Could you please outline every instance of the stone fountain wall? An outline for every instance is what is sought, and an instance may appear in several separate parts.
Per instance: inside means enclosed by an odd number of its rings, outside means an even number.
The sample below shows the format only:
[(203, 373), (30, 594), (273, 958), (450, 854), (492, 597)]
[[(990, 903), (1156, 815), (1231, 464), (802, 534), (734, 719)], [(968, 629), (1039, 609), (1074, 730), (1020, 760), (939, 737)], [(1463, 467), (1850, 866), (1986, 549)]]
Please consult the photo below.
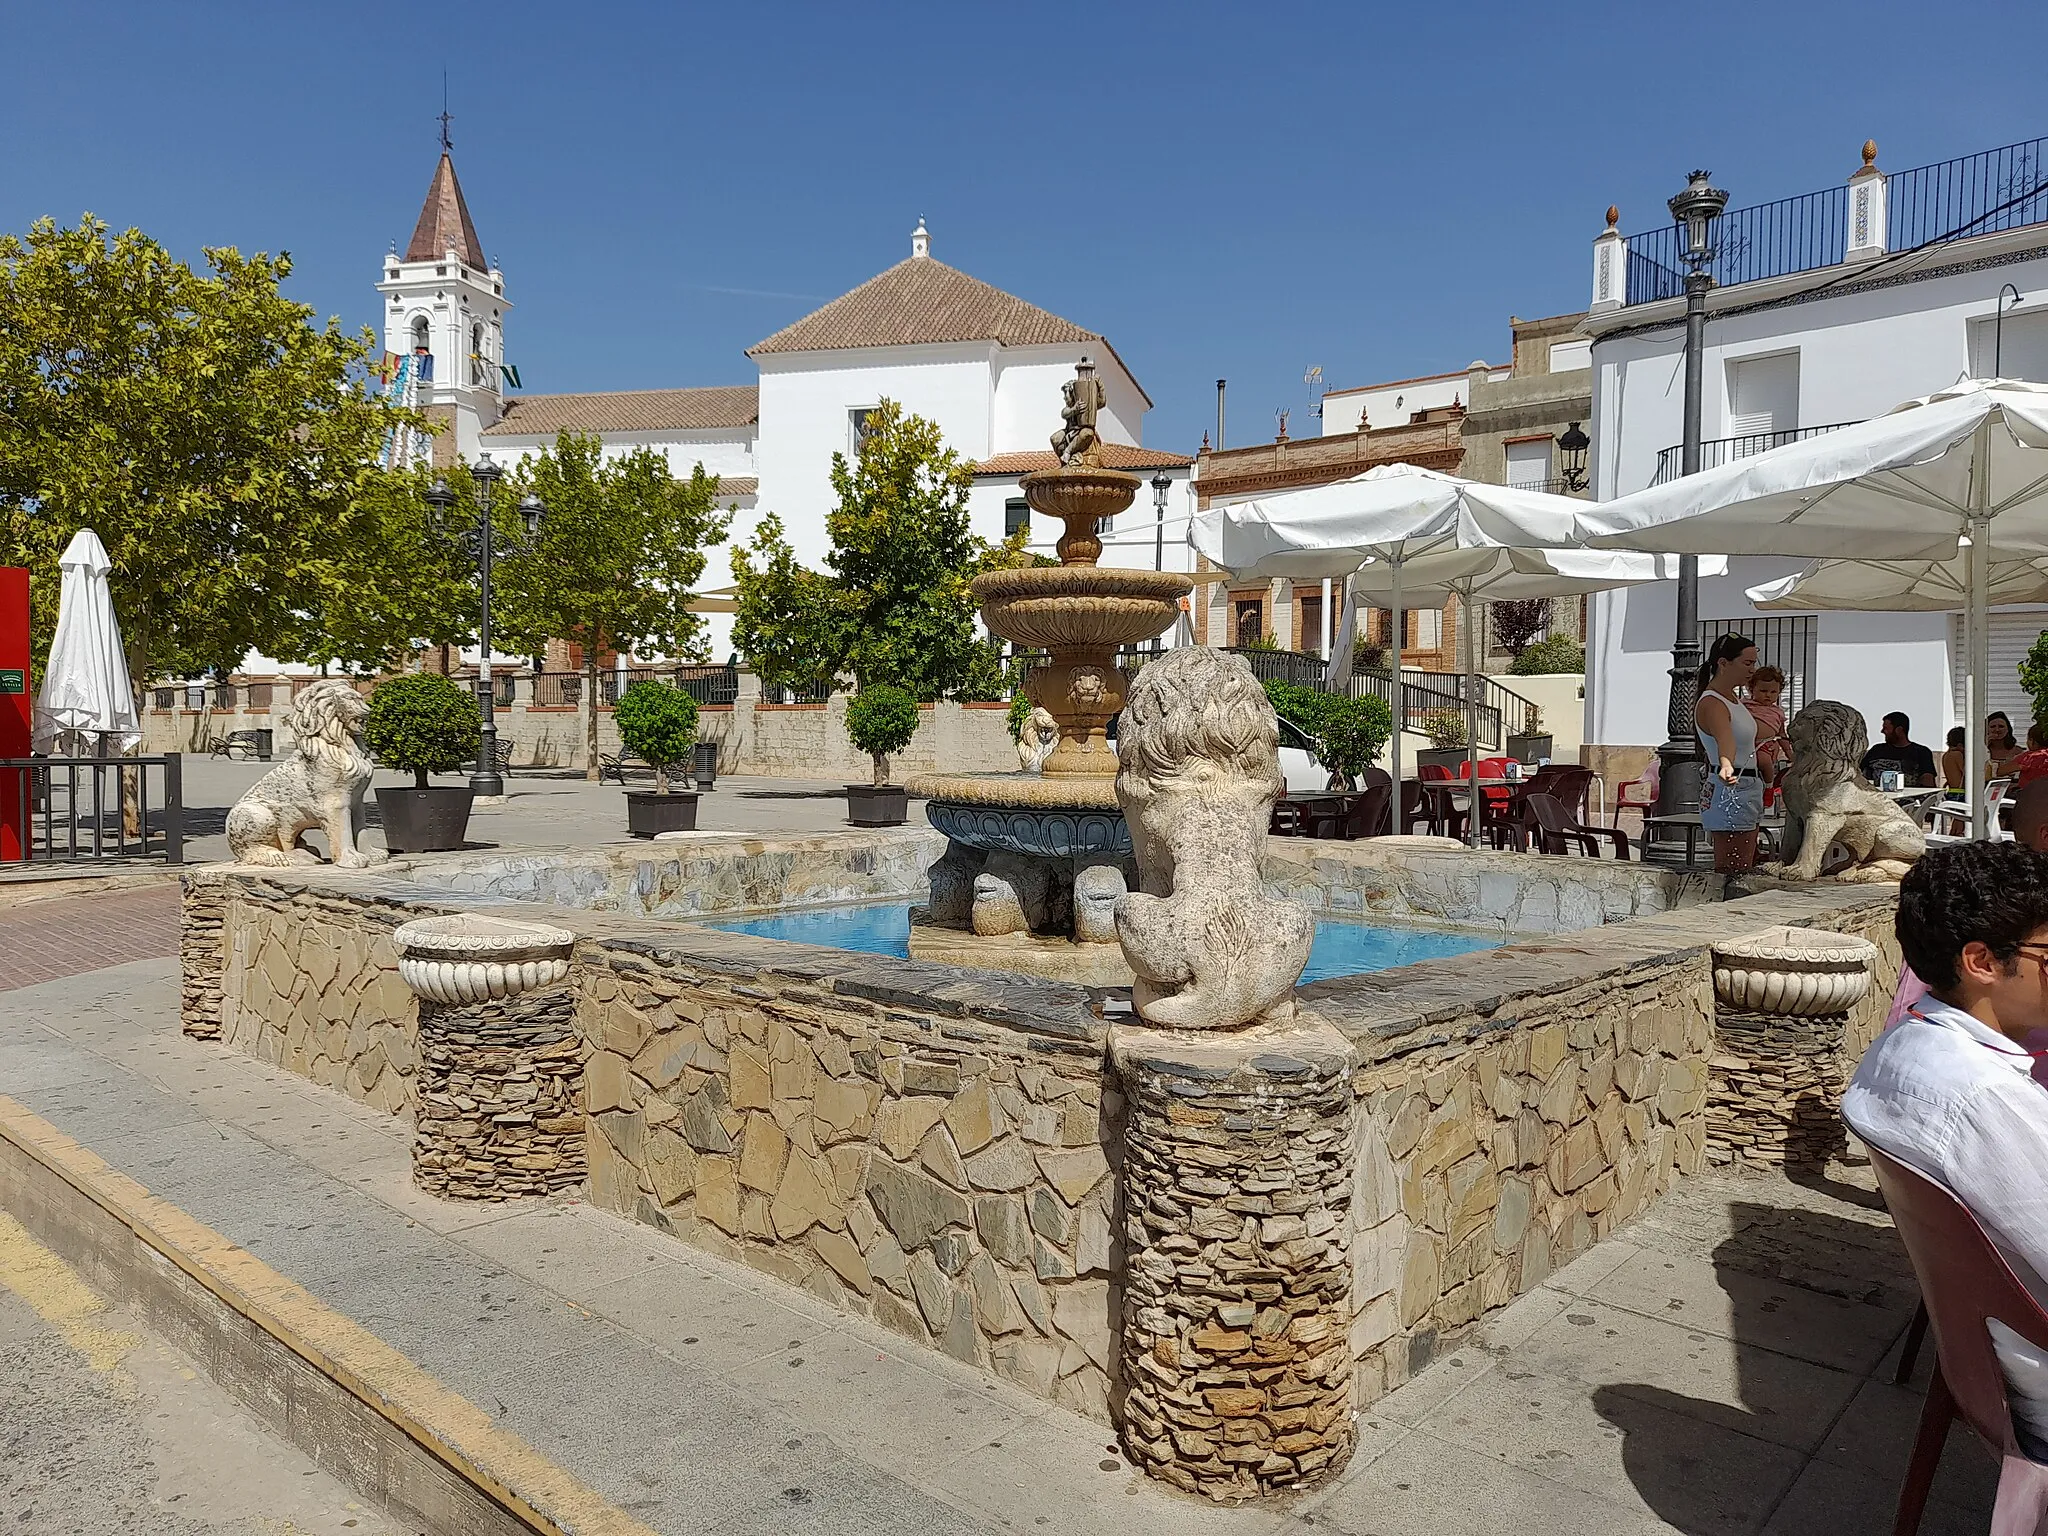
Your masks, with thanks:
[[(1271, 1190), (1213, 1189), (1177, 1134), (1150, 1146), (1145, 1170), (1122, 1165), (1130, 1118), (1105, 1024), (1078, 990), (668, 925), (637, 914), (561, 910), (436, 889), (424, 880), (327, 869), (189, 871), (186, 1026), (393, 1113), (413, 1113), (418, 1095), (418, 1004), (398, 975), (392, 932), (409, 918), (469, 908), (538, 916), (578, 934), (571, 982), (592, 1199), (1106, 1422), (1118, 1397), (1130, 1204), (1192, 1222), (1203, 1200), (1257, 1200)], [(1350, 1168), (1348, 1192), (1310, 1202), (1345, 1211), (1341, 1226), (1309, 1233), (1304, 1212), (1259, 1212), (1255, 1240), (1281, 1259), (1280, 1293), (1336, 1253), (1349, 1269), (1344, 1316), (1331, 1315), (1360, 1407), (1409, 1377), (1456, 1337), (1652, 1202), (1671, 1181), (1732, 1150), (1709, 1104), (1720, 1091), (1706, 945), (1783, 922), (1834, 928), (1880, 943), (1878, 984), (1844, 1023), (1839, 1058), (1852, 1061), (1876, 1033), (1896, 969), (1888, 891), (1779, 892), (1304, 989), (1304, 1001), (1342, 1033), (1354, 1053), (1341, 1143), (1312, 1143), (1331, 1169)], [(1254, 1429), (1180, 1421), (1197, 1454), (1259, 1445), (1259, 1467), (1328, 1404), (1301, 1384)], [(1258, 1369), (1231, 1310), (1190, 1327), (1220, 1353), (1196, 1369)], [(1329, 1122), (1323, 1098), (1267, 1095), (1292, 1131)], [(1297, 1333), (1289, 1312), (1288, 1342), (1321, 1344), (1313, 1321)], [(1249, 1154), (1219, 1178), (1261, 1178)]]

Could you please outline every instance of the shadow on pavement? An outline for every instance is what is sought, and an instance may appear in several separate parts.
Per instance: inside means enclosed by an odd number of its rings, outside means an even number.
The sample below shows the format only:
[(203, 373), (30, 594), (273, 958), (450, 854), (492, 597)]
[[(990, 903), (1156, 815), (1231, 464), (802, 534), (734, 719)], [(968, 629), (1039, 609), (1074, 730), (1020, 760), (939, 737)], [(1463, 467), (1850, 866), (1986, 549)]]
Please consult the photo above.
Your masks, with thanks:
[[(1890, 1386), (1891, 1365), (1918, 1293), (1909, 1264), (1892, 1229), (1822, 1210), (1738, 1202), (1729, 1204), (1729, 1235), (1713, 1249), (1716, 1278), (1729, 1300), (1739, 1406), (1637, 1381), (1600, 1386), (1591, 1396), (1597, 1414), (1624, 1438), (1623, 1463), (1642, 1500), (1670, 1527), (1700, 1536), (1730, 1529), (1705, 1483), (1729, 1470), (1709, 1467), (1686, 1442), (1695, 1425), (1714, 1425), (1755, 1439), (1757, 1479), (1784, 1478), (1788, 1456), (1816, 1456), (1787, 1486), (1765, 1531), (1888, 1532), (1917, 1426), (1923, 1389)], [(1995, 1464), (1953, 1438), (1922, 1524), (1923, 1536), (1983, 1527), (1996, 1479)], [(1821, 1370), (1846, 1371), (1855, 1390), (1829, 1423), (1799, 1412)], [(1817, 1174), (1801, 1175), (1798, 1182), (1833, 1197), (1868, 1204), (1871, 1193)], [(1916, 1374), (1923, 1384), (1932, 1363), (1929, 1344)], [(1855, 1339), (1864, 1339), (1861, 1364), (1842, 1363), (1856, 1356)], [(1887, 1341), (1880, 1357), (1870, 1360), (1877, 1339)]]

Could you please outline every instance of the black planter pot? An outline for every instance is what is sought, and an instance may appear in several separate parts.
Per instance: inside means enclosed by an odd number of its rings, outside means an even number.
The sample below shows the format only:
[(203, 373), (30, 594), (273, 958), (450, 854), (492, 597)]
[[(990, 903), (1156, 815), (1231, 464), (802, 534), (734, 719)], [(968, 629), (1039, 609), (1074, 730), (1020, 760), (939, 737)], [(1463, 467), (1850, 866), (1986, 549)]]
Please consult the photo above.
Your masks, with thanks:
[[(1452, 748), (1438, 748), (1420, 749), (1414, 753), (1417, 768), (1428, 766), (1444, 767), (1461, 776), (1468, 759), (1468, 751), (1465, 746)], [(1479, 754), (1482, 758), (1488, 754), (1483, 751)]]
[(387, 849), (396, 854), (454, 850), (463, 848), (473, 795), (470, 788), (465, 787), (379, 788), (376, 792)]
[(1553, 748), (1553, 737), (1549, 732), (1541, 733), (1513, 733), (1508, 737), (1507, 746), (1508, 755), (1525, 763), (1551, 757)]
[(625, 798), (627, 803), (629, 832), (634, 837), (651, 838), (662, 832), (695, 830), (699, 796), (695, 791), (675, 791), (665, 794), (649, 791), (626, 791)]
[(908, 791), (902, 785), (847, 785), (849, 821), (854, 826), (891, 826), (905, 824), (908, 811)]

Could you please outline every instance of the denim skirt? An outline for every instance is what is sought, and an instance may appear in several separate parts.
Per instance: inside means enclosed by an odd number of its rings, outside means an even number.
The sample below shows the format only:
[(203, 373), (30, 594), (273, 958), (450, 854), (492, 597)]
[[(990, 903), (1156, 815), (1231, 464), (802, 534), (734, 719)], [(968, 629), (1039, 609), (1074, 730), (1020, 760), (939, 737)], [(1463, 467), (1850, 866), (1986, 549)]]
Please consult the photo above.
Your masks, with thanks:
[(1758, 828), (1762, 812), (1763, 786), (1759, 777), (1740, 776), (1732, 786), (1715, 775), (1707, 780), (1701, 806), (1701, 825), (1708, 833), (1738, 833), (1754, 831)]

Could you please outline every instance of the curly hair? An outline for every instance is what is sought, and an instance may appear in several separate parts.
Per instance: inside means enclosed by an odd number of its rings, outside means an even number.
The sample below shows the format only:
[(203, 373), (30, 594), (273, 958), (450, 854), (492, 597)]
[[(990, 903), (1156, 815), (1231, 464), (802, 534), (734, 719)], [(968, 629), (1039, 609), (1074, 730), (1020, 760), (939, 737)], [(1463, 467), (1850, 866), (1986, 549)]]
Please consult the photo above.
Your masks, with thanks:
[(1906, 964), (1936, 992), (1956, 986), (1960, 978), (1959, 958), (1967, 943), (1982, 942), (2009, 973), (2021, 947), (2048, 925), (2048, 857), (2013, 842), (1967, 842), (1930, 850), (1916, 862), (1901, 883), (1895, 930)]

